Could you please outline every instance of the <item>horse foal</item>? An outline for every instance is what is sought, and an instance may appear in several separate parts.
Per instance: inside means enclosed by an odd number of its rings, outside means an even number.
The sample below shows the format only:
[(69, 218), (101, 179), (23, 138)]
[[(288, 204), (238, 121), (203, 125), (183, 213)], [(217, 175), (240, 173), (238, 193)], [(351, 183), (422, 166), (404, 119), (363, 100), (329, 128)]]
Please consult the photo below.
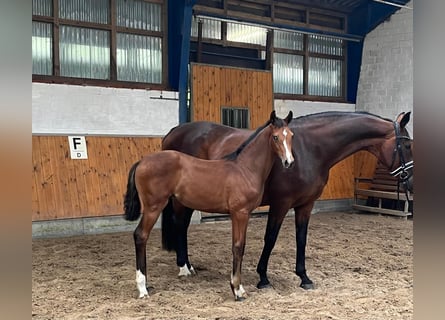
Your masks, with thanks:
[(130, 170), (124, 204), (126, 220), (137, 220), (142, 210), (142, 217), (134, 233), (136, 256), (136, 280), (140, 298), (148, 295), (146, 284), (146, 243), (153, 227), (161, 212), (167, 204), (171, 196), (183, 205), (203, 211), (230, 214), (232, 222), (232, 242), (233, 264), (230, 284), (236, 300), (244, 299), (246, 294), (241, 283), (241, 267), (245, 245), (247, 226), (250, 213), (260, 205), (264, 190), (264, 184), (278, 155), (284, 168), (290, 167), (294, 160), (292, 152), (292, 131), (287, 127), (292, 118), (292, 112), (284, 119), (277, 118), (274, 110), (265, 125), (256, 130), (237, 150), (222, 160), (204, 160), (175, 151), (169, 150), (154, 153), (147, 156), (133, 166)]

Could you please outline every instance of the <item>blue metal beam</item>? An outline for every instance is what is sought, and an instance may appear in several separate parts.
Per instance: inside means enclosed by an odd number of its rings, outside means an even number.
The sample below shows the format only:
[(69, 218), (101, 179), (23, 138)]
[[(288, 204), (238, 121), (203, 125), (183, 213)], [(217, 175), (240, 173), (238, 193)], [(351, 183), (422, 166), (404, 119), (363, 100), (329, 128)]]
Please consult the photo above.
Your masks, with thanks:
[(192, 13), (192, 9), (197, 0), (169, 0), (168, 11), (168, 60), (169, 86), (174, 90), (179, 90), (179, 123), (187, 122), (188, 115), (187, 104), (188, 69), (189, 59)]

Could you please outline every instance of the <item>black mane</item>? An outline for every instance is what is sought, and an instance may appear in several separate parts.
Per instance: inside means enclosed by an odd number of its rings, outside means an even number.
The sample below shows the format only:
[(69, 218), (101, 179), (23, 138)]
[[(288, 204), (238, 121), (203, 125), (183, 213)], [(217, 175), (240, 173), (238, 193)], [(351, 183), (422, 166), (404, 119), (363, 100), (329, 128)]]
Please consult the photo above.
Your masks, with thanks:
[(265, 128), (272, 122), (269, 119), (265, 124), (256, 129), (255, 132), (250, 135), (235, 151), (223, 157), (222, 159), (227, 160), (231, 160), (231, 161), (235, 160), (238, 156), (251, 141)]

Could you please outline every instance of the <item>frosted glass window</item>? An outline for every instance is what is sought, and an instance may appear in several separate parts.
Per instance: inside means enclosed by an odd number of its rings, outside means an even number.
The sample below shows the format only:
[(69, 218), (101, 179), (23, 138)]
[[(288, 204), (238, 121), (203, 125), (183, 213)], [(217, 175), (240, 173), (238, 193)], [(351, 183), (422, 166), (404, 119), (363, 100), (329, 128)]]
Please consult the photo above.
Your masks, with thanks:
[(99, 79), (109, 79), (110, 59), (110, 36), (108, 31), (85, 28), (66, 26), (60, 26), (60, 75), (70, 77), (92, 78)]
[(295, 50), (300, 50), (300, 51), (304, 49), (304, 38), (303, 34), (295, 32), (280, 31), (276, 30), (275, 32), (274, 30), (274, 47), (277, 48), (281, 48)]
[(52, 42), (53, 42), (52, 29), (52, 24), (33, 21), (32, 24), (32, 73), (34, 74), (51, 75), (52, 73), (53, 51)]
[[(212, 39), (221, 39), (221, 21), (214, 20), (212, 19), (207, 19), (203, 18), (201, 19), (202, 23), (202, 36), (203, 38)], [(199, 19), (195, 17), (193, 17), (192, 22), (192, 31), (191, 36), (194, 37), (198, 37), (198, 23)]]
[(60, 18), (65, 19), (88, 22), (105, 24), (109, 22), (109, 17), (110, 13), (109, 6), (109, 0), (75, 0), (77, 1), (69, 0), (59, 0), (59, 14)]
[(274, 53), (273, 74), (273, 84), (275, 93), (296, 94), (303, 94), (303, 79), (304, 57), (299, 55), (286, 54), (282, 53)]
[(308, 40), (309, 50), (311, 52), (331, 55), (342, 56), (343, 54), (343, 40), (335, 38), (327, 37), (319, 35), (310, 35)]
[(162, 17), (161, 10), (162, 8), (160, 4), (146, 2), (139, 0), (116, 0), (117, 25), (119, 26), (138, 29), (154, 31), (162, 31)]
[(118, 80), (154, 83), (162, 83), (162, 40), (161, 38), (138, 35), (122, 33), (117, 33), (117, 76)]
[(309, 60), (308, 88), (308, 92), (310, 95), (329, 96), (339, 97), (342, 96), (342, 61), (333, 59), (326, 59), (322, 58), (310, 57)]
[(229, 41), (245, 43), (260, 45), (265, 46), (266, 44), (267, 32), (266, 28), (233, 23), (227, 23), (227, 40)]
[(32, 0), (32, 15), (48, 16), (52, 16), (52, 0)]

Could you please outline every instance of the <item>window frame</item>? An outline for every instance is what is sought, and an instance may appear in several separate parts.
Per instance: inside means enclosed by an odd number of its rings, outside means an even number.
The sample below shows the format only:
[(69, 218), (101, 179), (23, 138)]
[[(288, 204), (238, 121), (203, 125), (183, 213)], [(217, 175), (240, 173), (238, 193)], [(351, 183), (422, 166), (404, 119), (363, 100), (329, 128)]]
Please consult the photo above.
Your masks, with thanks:
[[(168, 48), (167, 29), (168, 25), (167, 16), (167, 1), (161, 0), (143, 0), (147, 2), (161, 5), (162, 31), (156, 31), (146, 30), (117, 26), (116, 15), (116, 0), (109, 0), (109, 5), (110, 9), (109, 16), (109, 24), (104, 24), (65, 19), (59, 18), (59, 0), (52, 0), (52, 17), (32, 14), (32, 21), (47, 23), (52, 24), (53, 39), (52, 40), (53, 70), (52, 75), (48, 75), (32, 74), (32, 82), (84, 85), (103, 86), (108, 87), (146, 89), (156, 89), (160, 90), (168, 88)], [(97, 79), (60, 76), (60, 70), (59, 48), (60, 46), (59, 31), (61, 25), (102, 30), (110, 32), (110, 79)], [(117, 33), (126, 33), (161, 38), (162, 52), (162, 83), (149, 83), (117, 80), (117, 52), (116, 48), (117, 40)]]
[[(346, 102), (346, 67), (347, 57), (346, 40), (343, 40), (343, 55), (332, 55), (321, 53), (309, 52), (309, 34), (303, 34), (303, 50), (297, 50), (272, 47), (272, 56), (274, 52), (303, 56), (303, 94), (275, 93), (274, 91), (274, 96), (276, 99), (297, 100), (319, 101), (334, 102)], [(319, 58), (338, 60), (343, 62), (342, 67), (341, 84), (342, 90), (341, 96), (337, 97), (335, 96), (331, 96), (309, 95), (309, 57)]]
[[(286, 1), (272, 0), (274, 1), (262, 0), (198, 0), (193, 9), (194, 15), (204, 18), (222, 19), (221, 28), (222, 40), (202, 38), (201, 42), (219, 45), (258, 50), (258, 59), (262, 56), (260, 51), (266, 52), (266, 69), (273, 72), (273, 52), (302, 55), (304, 57), (303, 82), (303, 94), (274, 93), (274, 99), (299, 100), (330, 102), (347, 102), (347, 83), (348, 39), (343, 39), (343, 52), (342, 56), (322, 54), (309, 51), (308, 40), (310, 33), (302, 32), (304, 36), (304, 47), (301, 51), (291, 49), (277, 48), (273, 47), (273, 35), (271, 40), (272, 44), (262, 46), (236, 42), (230, 42), (226, 40), (226, 21), (242, 24), (244, 19), (255, 25), (261, 26), (272, 31), (275, 25), (283, 26), (283, 31), (298, 32), (298, 28), (315, 30), (314, 35), (326, 36), (326, 33), (334, 32), (340, 35), (347, 33), (348, 18), (346, 14), (338, 12), (334, 13), (328, 10), (315, 8), (302, 4), (296, 4)], [(341, 80), (341, 96), (321, 96), (308, 94), (308, 85), (309, 61), (310, 57), (333, 59), (342, 61)], [(199, 42), (198, 37), (191, 37), (191, 41)], [(287, 16), (290, 11), (292, 15)]]

